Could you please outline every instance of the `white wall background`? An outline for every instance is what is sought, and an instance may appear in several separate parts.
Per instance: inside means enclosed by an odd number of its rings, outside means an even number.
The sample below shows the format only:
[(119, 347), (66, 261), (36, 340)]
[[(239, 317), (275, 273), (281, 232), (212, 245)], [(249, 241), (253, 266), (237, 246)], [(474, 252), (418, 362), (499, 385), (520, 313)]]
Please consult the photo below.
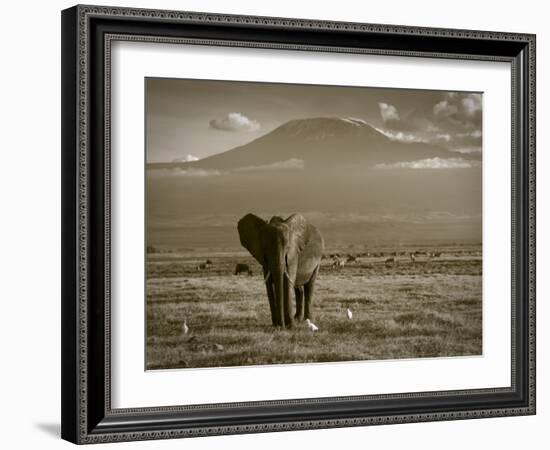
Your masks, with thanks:
[[(60, 364), (60, 10), (73, 5), (70, 1), (54, 0), (47, 2), (11, 2), (2, 7), (0, 93), (2, 171), (0, 176), (2, 256), (0, 263), (3, 312), (0, 316), (0, 409), (1, 421), (0, 442), (3, 448), (65, 448), (71, 445), (59, 439)], [(538, 275), (538, 416), (450, 422), (203, 438), (199, 439), (115, 444), (120, 448), (174, 448), (184, 446), (189, 449), (222, 448), (226, 449), (293, 448), (300, 446), (328, 448), (345, 445), (349, 448), (388, 448), (455, 449), (492, 447), (499, 450), (527, 446), (541, 449), (547, 439), (546, 426), (550, 421), (550, 391), (547, 387), (550, 334), (545, 327), (549, 309), (545, 301), (550, 293), (550, 286), (544, 275), (550, 272), (550, 265), (543, 255), (549, 248), (550, 211), (544, 197), (550, 186), (550, 177), (543, 177), (550, 165), (547, 149), (550, 144), (548, 133), (550, 90), (544, 80), (550, 79), (550, 35), (544, 3), (533, 0), (488, 2), (465, 0), (458, 2), (392, 0), (373, 4), (343, 0), (336, 2), (281, 0), (269, 2), (206, 0), (133, 0), (100, 2), (113, 5), (337, 20), (537, 33), (538, 43), (538, 198)]]

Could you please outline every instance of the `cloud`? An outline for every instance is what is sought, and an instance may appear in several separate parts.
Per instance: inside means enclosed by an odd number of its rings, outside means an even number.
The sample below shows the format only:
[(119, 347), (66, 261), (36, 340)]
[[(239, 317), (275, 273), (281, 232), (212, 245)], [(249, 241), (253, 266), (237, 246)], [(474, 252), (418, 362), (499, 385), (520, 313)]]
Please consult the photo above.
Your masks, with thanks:
[[(480, 129), (476, 129), (468, 132), (457, 133), (453, 135), (451, 145), (449, 146), (449, 150), (454, 151), (458, 151), (464, 153), (468, 152), (463, 149), (477, 149), (475, 150), (481, 152), (482, 144), (482, 133)], [(470, 151), (472, 154), (474, 151)]]
[(434, 132), (433, 128), (424, 130), (408, 131), (403, 131), (394, 129), (373, 127), (379, 132), (391, 140), (402, 143), (420, 143), (436, 145), (440, 146), (450, 151), (463, 154), (482, 153), (482, 132), (478, 129), (466, 132), (447, 132), (443, 133), (439, 132)]
[(411, 132), (388, 129), (383, 129), (375, 127), (376, 130), (390, 139), (390, 140), (405, 143), (420, 143), (441, 144), (446, 146), (453, 141), (454, 137), (453, 135), (446, 133), (439, 133), (435, 135), (431, 132), (423, 131), (415, 131)]
[(467, 97), (462, 99), (462, 104), (464, 111), (467, 116), (473, 116), (479, 111), (481, 111), (481, 94), (469, 94)]
[(465, 149), (481, 148), (482, 144), (481, 119), (482, 107), (482, 98), (480, 93), (454, 92), (441, 92), (438, 99), (433, 104), (420, 105), (416, 109), (404, 113), (391, 104), (382, 102), (378, 103), (383, 124), (380, 128), (375, 128), (391, 140), (406, 143), (426, 143), (438, 145), (450, 150), (459, 149), (465, 154)]
[(374, 167), (381, 169), (395, 168), (418, 169), (459, 169), (477, 167), (481, 166), (481, 161), (468, 161), (461, 158), (442, 158), (436, 157), (420, 160), (394, 163), (392, 164), (379, 164)]
[(434, 105), (433, 110), (434, 115), (447, 117), (455, 114), (459, 111), (457, 106), (452, 104), (447, 100), (444, 100)]
[(353, 117), (349, 116), (351, 117), (343, 117), (339, 119), (345, 122), (358, 127), (364, 125), (370, 125), (369, 123), (362, 119)]
[(204, 177), (217, 176), (221, 174), (221, 172), (216, 170), (209, 170), (193, 168), (188, 168), (184, 169), (177, 167), (179, 168), (165, 169), (156, 169), (148, 170), (147, 175), (154, 178), (173, 177)]
[(253, 166), (245, 166), (222, 171), (220, 170), (193, 168), (183, 168), (177, 167), (173, 168), (151, 169), (147, 170), (147, 176), (154, 178), (178, 177), (199, 178), (211, 177), (215, 176), (224, 175), (234, 172), (247, 172), (264, 171), (287, 170), (297, 170), (304, 169), (305, 165), (304, 160), (294, 158), (289, 160), (273, 162), (269, 164)]
[(424, 137), (418, 133), (398, 131), (389, 129), (383, 129), (374, 127), (376, 130), (391, 140), (406, 143), (411, 143), (416, 142), (426, 143), (429, 141)]
[(228, 113), (224, 118), (220, 119), (214, 119), (209, 122), (211, 128), (218, 130), (236, 132), (241, 131), (250, 132), (257, 131), (260, 127), (260, 122), (251, 119), (240, 113), (236, 112)]
[(208, 170), (200, 169), (191, 168), (187, 169), (175, 169), (175, 176), (198, 177), (203, 177), (216, 176), (221, 174), (221, 172), (216, 170)]
[(378, 104), (380, 111), (381, 117), (384, 122), (400, 120), (400, 117), (396, 107), (392, 105), (383, 102), (379, 102)]
[(436, 126), (444, 130), (454, 129), (455, 132), (466, 129), (479, 129), (481, 122), (481, 111), (482, 105), (480, 93), (468, 93), (448, 92), (443, 95), (443, 99), (434, 105), (432, 109), (433, 117)]
[(482, 134), (481, 130), (477, 129), (470, 132), (462, 133), (458, 133), (457, 132), (456, 137), (461, 138), (481, 138)]
[(288, 160), (275, 162), (269, 164), (254, 166), (246, 166), (233, 169), (233, 171), (238, 172), (258, 171), (279, 170), (290, 170), (303, 169), (305, 166), (303, 159), (297, 159), (293, 158)]
[(172, 162), (189, 162), (198, 161), (199, 159), (199, 158), (191, 154), (190, 154), (185, 155), (185, 156), (173, 159)]
[(482, 150), (481, 147), (458, 147), (456, 148), (450, 149), (450, 151), (465, 154), (481, 153)]
[(454, 92), (441, 92), (433, 103), (419, 106), (415, 109), (405, 113), (399, 112), (395, 106), (387, 103), (378, 103), (383, 123), (382, 127), (375, 127), (377, 131), (393, 141), (404, 143), (422, 143), (436, 145), (458, 153), (481, 153), (482, 147), (482, 98), (480, 93)]
[(214, 177), (220, 175), (225, 175), (232, 172), (258, 172), (272, 170), (299, 170), (304, 168), (305, 164), (303, 159), (292, 158), (285, 161), (277, 161), (273, 163), (254, 166), (248, 166), (238, 167), (234, 169), (224, 170), (201, 169), (193, 167), (186, 168), (176, 167), (168, 169), (149, 169), (147, 172), (147, 176), (153, 178), (182, 177), (195, 178)]

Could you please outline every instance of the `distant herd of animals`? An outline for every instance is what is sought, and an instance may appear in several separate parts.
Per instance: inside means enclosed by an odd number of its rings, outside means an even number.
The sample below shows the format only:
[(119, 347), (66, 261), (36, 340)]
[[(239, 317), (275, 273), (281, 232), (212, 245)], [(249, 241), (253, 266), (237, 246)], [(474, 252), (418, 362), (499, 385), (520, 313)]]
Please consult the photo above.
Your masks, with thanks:
[(201, 263), (196, 266), (196, 270), (198, 271), (208, 269), (208, 268), (213, 266), (212, 260), (208, 259), (203, 263)]
[[(341, 255), (337, 253), (328, 255), (332, 262), (331, 267), (339, 269), (344, 268), (346, 264), (354, 263), (358, 262), (358, 258), (382, 258), (386, 257), (385, 262), (386, 265), (394, 264), (398, 263), (400, 257), (405, 257), (414, 263), (418, 257), (435, 258), (441, 257), (442, 253), (440, 252), (430, 252), (422, 251), (408, 252), (404, 251), (398, 252), (396, 251), (387, 253), (383, 252), (373, 253), (368, 252), (364, 253)], [(459, 257), (459, 254), (455, 255)]]
[[(400, 257), (406, 257), (406, 259), (416, 263), (417, 257), (434, 258), (440, 258), (443, 252), (433, 252), (417, 251), (415, 252), (386, 252), (370, 253), (371, 252), (353, 254), (349, 254), (341, 256), (337, 253), (328, 255), (331, 260), (330, 267), (339, 269), (343, 268), (347, 265), (353, 264), (359, 262), (359, 258), (383, 258), (389, 255), (393, 255), (384, 260), (386, 264), (391, 264), (398, 263)], [(249, 265), (245, 263), (236, 263), (233, 275), (240, 275), (242, 274), (250, 276), (254, 274)], [(213, 263), (209, 258), (205, 261), (196, 265), (196, 270), (201, 271), (213, 267)], [(326, 259), (328, 257), (322, 254), (322, 259)], [(462, 255), (456, 252), (455, 256), (460, 256)]]
[(248, 274), (250, 276), (254, 275), (248, 264), (241, 263), (237, 263), (235, 267), (235, 270), (234, 275), (238, 275), (242, 273)]
[[(412, 263), (416, 262), (419, 257), (426, 261), (441, 257), (441, 252), (416, 251), (370, 252), (341, 254), (335, 253), (324, 255), (324, 240), (319, 230), (300, 214), (293, 214), (285, 219), (276, 215), (267, 221), (250, 213), (238, 220), (237, 229), (241, 244), (261, 266), (271, 315), (272, 325), (277, 328), (292, 328), (294, 321), (304, 321), (310, 331), (317, 331), (318, 327), (313, 322), (313, 302), (316, 281), (323, 259), (330, 259), (330, 266), (338, 270), (345, 268), (346, 264), (351, 265), (358, 263), (360, 258), (382, 258), (386, 266), (396, 265), (404, 258)], [(234, 276), (242, 275), (253, 276), (253, 271), (248, 264), (240, 262), (235, 265)], [(207, 270), (215, 265), (208, 259), (195, 267), (197, 271)], [(146, 253), (157, 253), (158, 249), (148, 245)], [(350, 309), (346, 313), (349, 320), (353, 317)], [(466, 254), (460, 251), (453, 254), (458, 257)], [(187, 322), (184, 322), (184, 332), (188, 332)], [(295, 308), (291, 306), (293, 296)], [(479, 251), (476, 256), (482, 256)]]
[[(343, 254), (335, 253), (324, 255), (324, 241), (320, 231), (300, 214), (293, 214), (285, 219), (276, 215), (267, 221), (252, 214), (247, 214), (238, 221), (237, 229), (241, 244), (261, 266), (271, 315), (272, 326), (279, 328), (292, 328), (294, 321), (305, 321), (309, 329), (315, 332), (318, 328), (313, 323), (313, 300), (317, 276), (323, 259), (330, 259), (332, 268), (339, 269), (358, 263), (360, 258), (383, 258), (384, 263), (388, 266), (396, 264), (404, 258), (414, 264), (419, 257), (428, 260), (440, 257), (442, 253), (422, 251), (367, 252), (352, 254)], [(235, 265), (234, 275), (253, 276), (253, 271), (248, 264), (240, 262)], [(213, 262), (208, 259), (195, 267), (198, 272), (213, 267)], [(293, 299), (295, 303), (295, 308), (291, 307)], [(348, 311), (348, 318), (351, 318), (351, 311)]]

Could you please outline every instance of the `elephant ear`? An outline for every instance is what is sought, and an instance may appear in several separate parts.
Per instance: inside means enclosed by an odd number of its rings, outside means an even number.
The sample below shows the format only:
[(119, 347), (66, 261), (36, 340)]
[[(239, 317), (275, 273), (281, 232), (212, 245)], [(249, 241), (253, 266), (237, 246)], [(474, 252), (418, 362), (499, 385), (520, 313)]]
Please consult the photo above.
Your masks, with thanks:
[(297, 213), (288, 217), (285, 221), (290, 228), (290, 247), (299, 255), (303, 251), (306, 246), (307, 242), (307, 237), (306, 233), (307, 229), (307, 221), (301, 214)]
[(247, 214), (238, 221), (238, 230), (241, 243), (260, 264), (264, 266), (264, 258), (263, 247), (261, 241), (261, 233), (267, 223), (262, 219), (252, 214)]

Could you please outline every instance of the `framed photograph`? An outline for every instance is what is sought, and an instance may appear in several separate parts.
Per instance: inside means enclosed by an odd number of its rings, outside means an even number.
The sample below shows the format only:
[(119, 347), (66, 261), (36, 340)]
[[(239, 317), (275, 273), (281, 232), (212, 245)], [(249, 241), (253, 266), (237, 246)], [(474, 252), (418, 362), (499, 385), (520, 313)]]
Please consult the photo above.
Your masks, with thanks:
[(76, 444), (535, 414), (535, 35), (90, 6), (76, 6), (62, 11), (62, 437)]

